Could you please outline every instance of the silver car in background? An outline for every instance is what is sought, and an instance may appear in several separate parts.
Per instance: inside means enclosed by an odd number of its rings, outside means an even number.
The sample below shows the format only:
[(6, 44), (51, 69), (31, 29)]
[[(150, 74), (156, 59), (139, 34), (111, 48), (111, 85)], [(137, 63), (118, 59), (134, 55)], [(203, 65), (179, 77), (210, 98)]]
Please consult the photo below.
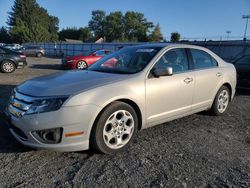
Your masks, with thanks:
[(104, 153), (114, 153), (123, 149), (131, 142), (137, 131), (175, 119), (202, 111), (208, 111), (215, 115), (221, 115), (225, 113), (235, 94), (236, 80), (236, 72), (233, 65), (225, 62), (210, 50), (197, 46), (173, 44), (169, 45), (163, 44), (150, 44), (125, 48), (103, 58), (84, 71), (68, 71), (34, 79), (25, 82), (14, 89), (11, 96), (10, 101), (5, 113), (9, 123), (9, 130), (17, 140), (23, 144), (35, 148), (62, 151), (71, 151), (86, 150), (91, 146)]

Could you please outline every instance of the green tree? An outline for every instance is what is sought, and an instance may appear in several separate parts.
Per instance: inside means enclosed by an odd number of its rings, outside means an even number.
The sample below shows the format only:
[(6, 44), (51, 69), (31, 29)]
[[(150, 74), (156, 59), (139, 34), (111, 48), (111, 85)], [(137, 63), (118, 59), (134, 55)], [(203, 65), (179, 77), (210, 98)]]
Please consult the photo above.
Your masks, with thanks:
[(100, 10), (94, 10), (96, 11), (92, 11), (92, 17), (90, 21), (89, 22), (89, 28), (93, 31), (94, 35), (96, 38), (97, 39), (101, 37), (104, 37), (105, 35), (105, 27), (106, 13), (104, 11)]
[(10, 43), (11, 41), (11, 39), (7, 29), (5, 27), (1, 27), (0, 32), (0, 43)]
[(20, 43), (25, 42), (34, 42), (49, 41), (53, 41), (57, 40), (58, 36), (57, 34), (59, 21), (58, 18), (49, 15), (46, 9), (39, 6), (36, 0), (15, 0), (11, 12), (9, 12), (9, 17), (7, 23), (10, 27), (10, 33), (13, 40)]
[(144, 16), (144, 14), (137, 12), (131, 11), (127, 11), (124, 17), (124, 21), (125, 35), (128, 39), (130, 41), (135, 41), (144, 42), (148, 41), (148, 34), (150, 30), (150, 29), (154, 27), (153, 23), (148, 21)]
[(122, 12), (118, 11), (117, 12), (113, 12), (106, 16), (105, 23), (105, 35), (106, 39), (108, 42), (117, 41), (123, 41), (124, 39), (124, 29), (123, 16)]
[(90, 21), (89, 22), (89, 29), (93, 32), (96, 39), (100, 38), (101, 37), (105, 37), (107, 41), (111, 42), (112, 41), (134, 41), (145, 42), (149, 40), (149, 34), (150, 30), (154, 27), (153, 23), (148, 21), (142, 13), (131, 11), (126, 12), (124, 16), (120, 11), (112, 12), (108, 15), (106, 15), (104, 11), (98, 10), (96, 10), (92, 12), (92, 17)]
[(78, 29), (75, 27), (71, 28), (68, 28), (64, 29), (59, 32), (59, 40), (71, 39), (76, 40), (82, 40), (84, 42), (89, 42), (93, 41), (93, 35), (88, 27), (80, 28)]
[(180, 39), (181, 35), (177, 32), (172, 32), (171, 35), (171, 42), (178, 42)]
[(71, 27), (73, 28), (68, 28), (64, 29), (59, 32), (59, 40), (71, 39), (75, 40), (79, 40), (80, 34), (79, 35), (79, 30), (75, 27)]
[(163, 36), (161, 32), (160, 26), (161, 25), (157, 24), (152, 32), (149, 37), (149, 41), (155, 42), (159, 42), (163, 41)]
[(79, 31), (79, 40), (82, 40), (84, 42), (89, 42), (93, 41), (93, 35), (91, 31), (88, 27), (83, 27), (85, 28), (80, 28)]

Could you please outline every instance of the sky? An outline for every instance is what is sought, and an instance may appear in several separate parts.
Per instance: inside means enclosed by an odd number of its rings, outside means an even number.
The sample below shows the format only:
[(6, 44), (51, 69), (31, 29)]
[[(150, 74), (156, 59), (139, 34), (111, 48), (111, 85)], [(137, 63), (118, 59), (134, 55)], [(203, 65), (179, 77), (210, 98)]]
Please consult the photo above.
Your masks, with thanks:
[[(230, 36), (243, 37), (246, 20), (242, 20), (242, 15), (250, 15), (250, 0), (36, 0), (40, 5), (48, 10), (49, 14), (58, 17), (60, 21), (59, 25), (60, 29), (68, 27), (82, 27), (87, 26), (89, 21), (91, 18), (91, 11), (99, 9), (103, 10), (107, 13), (115, 11), (121, 11), (124, 13), (127, 11), (135, 11), (142, 12), (148, 20), (153, 22), (155, 24), (159, 23), (163, 34), (166, 38), (170, 37), (171, 33), (176, 31), (180, 33), (183, 38), (202, 38), (213, 39), (227, 36), (226, 31), (230, 29), (231, 33)], [(14, 0), (0, 0), (0, 26), (6, 26), (6, 22), (8, 17), (8, 13), (13, 5)], [(247, 35), (250, 36), (250, 19)]]

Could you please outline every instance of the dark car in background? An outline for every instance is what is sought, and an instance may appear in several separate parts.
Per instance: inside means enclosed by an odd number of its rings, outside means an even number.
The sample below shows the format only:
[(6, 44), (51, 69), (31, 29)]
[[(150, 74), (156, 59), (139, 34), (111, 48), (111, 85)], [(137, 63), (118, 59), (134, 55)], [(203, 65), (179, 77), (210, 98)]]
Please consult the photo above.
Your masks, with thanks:
[(16, 69), (17, 68), (22, 68), (26, 66), (27, 64), (26, 57), (27, 56), (22, 53), (18, 52), (2, 47), (0, 47), (0, 68), (1, 72), (8, 73), (14, 72)]
[(90, 53), (87, 55), (68, 56), (66, 58), (62, 59), (62, 66), (67, 69), (85, 69), (87, 68), (94, 63), (103, 57), (107, 55), (108, 55), (114, 51), (103, 49), (102, 50), (98, 50)]
[(36, 46), (25, 46), (20, 49), (18, 51), (26, 55), (27, 56), (32, 56), (41, 57), (45, 55), (45, 51), (42, 47)]
[(244, 56), (236, 61), (234, 63), (235, 67), (237, 71), (237, 80), (238, 84), (237, 84), (239, 88), (250, 88), (250, 54), (249, 54), (245, 56)]

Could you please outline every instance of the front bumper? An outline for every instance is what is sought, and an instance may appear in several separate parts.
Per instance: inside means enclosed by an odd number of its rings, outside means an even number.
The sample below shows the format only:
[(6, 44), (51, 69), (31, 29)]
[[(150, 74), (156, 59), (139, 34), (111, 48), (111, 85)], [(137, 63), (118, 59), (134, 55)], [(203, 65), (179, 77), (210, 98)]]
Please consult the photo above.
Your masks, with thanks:
[[(14, 138), (24, 145), (34, 148), (39, 149), (44, 149), (48, 150), (69, 152), (70, 151), (78, 151), (85, 150), (89, 149), (89, 140), (91, 129), (98, 111), (99, 107), (92, 105), (83, 105), (85, 106), (63, 107), (57, 111), (45, 113), (29, 115), (25, 115), (22, 117), (18, 118), (14, 116), (7, 110), (5, 110), (5, 119), (9, 127), (9, 129)], [(52, 129), (57, 128), (62, 128), (62, 135), (60, 143), (54, 144), (47, 144), (43, 143), (36, 138), (34, 134), (35, 131)], [(78, 132), (80, 131), (84, 133), (78, 136), (66, 137), (65, 134), (73, 132)]]

